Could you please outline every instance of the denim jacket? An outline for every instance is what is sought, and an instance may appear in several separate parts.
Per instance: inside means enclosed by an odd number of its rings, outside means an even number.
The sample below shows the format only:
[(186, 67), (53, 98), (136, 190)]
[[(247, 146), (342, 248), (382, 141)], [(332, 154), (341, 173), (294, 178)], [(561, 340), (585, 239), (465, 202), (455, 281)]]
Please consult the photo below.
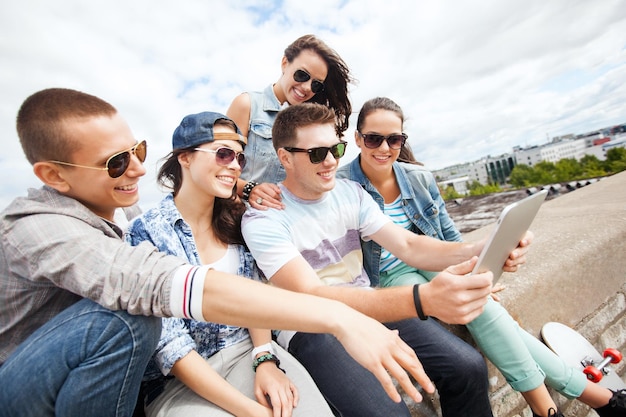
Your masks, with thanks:
[[(206, 360), (220, 350), (248, 339), (249, 335), (246, 328), (215, 323), (176, 318), (164, 318), (161, 337), (154, 356), (148, 365), (144, 376), (145, 380), (158, 378), (159, 374), (168, 375), (174, 363), (186, 355), (192, 350), (196, 350)], [(190, 226), (184, 220), (175, 205), (172, 194), (168, 194), (159, 204), (131, 222), (124, 237), (131, 245), (136, 245), (143, 241), (149, 241), (161, 251), (177, 256), (193, 265), (201, 265), (200, 259)], [(237, 275), (260, 280), (259, 272), (251, 255), (243, 246), (238, 246), (239, 264)]]
[[(405, 213), (413, 224), (412, 230), (417, 233), (448, 241), (461, 241), (461, 235), (448, 214), (442, 197), (434, 177), (430, 171), (418, 165), (394, 162), (393, 169), (401, 193), (402, 205)], [(384, 199), (372, 184), (360, 168), (360, 155), (351, 162), (339, 168), (337, 172), (337, 178), (346, 178), (357, 182), (374, 198), (382, 211), (384, 207)], [(382, 247), (372, 240), (367, 242), (361, 241), (365, 269), (370, 278), (372, 286), (377, 286), (379, 282), (379, 265)]]
[(259, 183), (279, 183), (285, 179), (285, 171), (279, 161), (272, 142), (272, 129), (277, 113), (289, 104), (281, 105), (273, 91), (271, 84), (262, 92), (248, 92), (251, 104), (250, 111), (250, 122), (248, 134), (248, 142), (244, 152), (246, 159), (246, 165), (242, 171), (241, 178), (247, 181), (255, 181)]

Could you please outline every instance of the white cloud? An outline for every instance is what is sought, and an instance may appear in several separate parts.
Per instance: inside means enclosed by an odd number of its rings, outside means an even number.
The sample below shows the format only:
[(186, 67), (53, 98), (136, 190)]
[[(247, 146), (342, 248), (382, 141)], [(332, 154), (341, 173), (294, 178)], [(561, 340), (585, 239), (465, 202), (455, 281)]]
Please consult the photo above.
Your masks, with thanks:
[[(2, 208), (28, 186), (38, 186), (20, 149), (14, 126), (16, 111), (27, 96), (43, 88), (58, 86), (78, 89), (100, 96), (115, 105), (129, 122), (137, 137), (149, 139), (148, 175), (142, 181), (142, 206), (154, 205), (161, 195), (154, 184), (155, 162), (169, 151), (171, 133), (185, 114), (208, 110), (225, 112), (231, 100), (240, 92), (261, 89), (278, 78), (283, 48), (303, 33), (316, 33), (343, 56), (359, 83), (350, 89), (355, 112), (365, 100), (382, 94), (396, 100), (403, 108), (408, 119), (405, 127), (418, 158), (433, 169), (510, 151), (513, 146), (537, 144), (557, 135), (583, 132), (626, 121), (626, 1), (512, 0), (470, 0), (461, 2), (449, 0), (324, 0), (313, 3), (294, 0), (279, 1), (139, 0), (127, 1), (25, 0), (0, 4), (0, 86), (0, 130), (3, 140), (0, 162), (3, 171), (0, 199)], [(346, 161), (357, 153), (351, 146)], [(346, 137), (351, 141), (353, 124)]]

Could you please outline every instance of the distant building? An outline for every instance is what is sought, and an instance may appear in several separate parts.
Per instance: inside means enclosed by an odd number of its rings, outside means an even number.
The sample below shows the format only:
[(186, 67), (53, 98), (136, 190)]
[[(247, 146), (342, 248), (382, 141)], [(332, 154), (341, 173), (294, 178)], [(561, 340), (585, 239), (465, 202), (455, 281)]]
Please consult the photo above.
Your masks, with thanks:
[(610, 137), (604, 137), (600, 138), (593, 140), (592, 146), (596, 146), (601, 145), (611, 140)]
[(468, 176), (462, 176), (464, 177), (459, 177), (452, 179), (445, 180), (438, 183), (442, 190), (451, 185), (457, 193), (461, 195), (465, 195), (469, 194), (469, 184), (472, 182)]
[(482, 184), (487, 184), (489, 181), (486, 165), (486, 159), (452, 166), (439, 170), (432, 171), (438, 181), (445, 180), (452, 180), (462, 178), (466, 178), (465, 180), (470, 182), (477, 181)]
[(514, 155), (518, 164), (524, 164), (529, 166), (533, 166), (542, 161), (555, 163), (562, 159), (569, 158), (573, 158), (578, 160), (583, 157), (585, 153), (586, 143), (587, 139), (568, 139), (558, 142), (554, 142), (539, 146), (534, 146), (526, 149), (518, 148), (514, 150)]
[(562, 159), (571, 158), (579, 160), (586, 155), (592, 155), (601, 160), (605, 160), (607, 150), (616, 147), (626, 147), (626, 124), (623, 124), (579, 135), (569, 134), (553, 138), (549, 143), (524, 148), (517, 146), (513, 148), (513, 152), (495, 157), (487, 156), (477, 161), (460, 164), (433, 171), (439, 185), (444, 188), (451, 184), (459, 194), (467, 194), (470, 184), (475, 181), (483, 185), (494, 184), (505, 185), (513, 169), (517, 164), (524, 164), (532, 167), (538, 163), (543, 161), (555, 163)]
[(481, 182), (481, 184), (485, 185), (489, 183), (502, 185), (506, 184), (511, 172), (516, 165), (515, 156), (510, 154), (506, 154), (495, 158), (491, 157), (487, 157), (486, 166), (489, 182)]
[(612, 140), (609, 142), (603, 143), (603, 144), (599, 146), (601, 147), (604, 154), (604, 158), (600, 158), (603, 160), (606, 159), (606, 151), (607, 151), (612, 148), (619, 147), (626, 148), (626, 133), (624, 133), (619, 135), (615, 136), (614, 140)]

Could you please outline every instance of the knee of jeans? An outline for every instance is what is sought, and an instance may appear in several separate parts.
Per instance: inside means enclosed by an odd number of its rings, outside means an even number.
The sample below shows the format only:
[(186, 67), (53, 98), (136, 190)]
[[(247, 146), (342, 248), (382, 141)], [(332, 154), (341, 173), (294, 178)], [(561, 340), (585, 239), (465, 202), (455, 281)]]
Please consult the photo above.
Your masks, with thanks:
[(474, 351), (471, 355), (465, 355), (464, 360), (463, 367), (465, 371), (464, 374), (469, 377), (470, 376), (473, 378), (488, 379), (488, 368), (486, 362), (484, 358), (478, 351)]
[(487, 368), (487, 363), (482, 355), (477, 350), (473, 349), (470, 351), (466, 351), (457, 365), (456, 379), (459, 384), (472, 384), (479, 381), (487, 381), (489, 377), (489, 371)]
[(151, 355), (155, 350), (161, 335), (162, 325), (161, 318), (152, 316), (132, 315), (124, 311), (116, 311), (112, 314), (119, 318), (128, 333), (127, 333), (134, 341), (140, 343), (134, 343), (136, 349), (145, 350), (146, 354)]
[(143, 335), (146, 339), (146, 346), (152, 346), (151, 351), (155, 350), (161, 336), (162, 326), (162, 322), (159, 317), (145, 316), (131, 316), (137, 319), (139, 328)]

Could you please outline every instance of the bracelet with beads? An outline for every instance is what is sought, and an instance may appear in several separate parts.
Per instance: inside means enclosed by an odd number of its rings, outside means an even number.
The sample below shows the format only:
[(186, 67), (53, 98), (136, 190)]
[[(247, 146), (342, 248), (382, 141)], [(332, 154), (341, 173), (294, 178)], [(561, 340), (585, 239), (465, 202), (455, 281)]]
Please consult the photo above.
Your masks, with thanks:
[(275, 362), (276, 367), (285, 373), (285, 370), (280, 367), (280, 361), (276, 355), (269, 353), (267, 353), (255, 359), (252, 366), (254, 372), (256, 372), (256, 370), (260, 364), (266, 362), (270, 361)]
[(258, 183), (254, 181), (248, 181), (243, 188), (242, 193), (242, 198), (244, 201), (248, 201), (253, 188), (258, 185)]

